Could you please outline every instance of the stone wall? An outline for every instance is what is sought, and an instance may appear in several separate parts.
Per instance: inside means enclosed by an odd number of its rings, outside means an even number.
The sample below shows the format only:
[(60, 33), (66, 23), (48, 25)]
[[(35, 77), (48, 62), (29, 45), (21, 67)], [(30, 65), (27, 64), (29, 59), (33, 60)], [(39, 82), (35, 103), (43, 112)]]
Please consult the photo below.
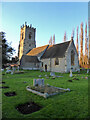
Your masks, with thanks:
[[(73, 68), (73, 71), (79, 71), (80, 70), (79, 66), (79, 62), (77, 52), (75, 47), (73, 43), (74, 42), (71, 42), (66, 52), (65, 57), (66, 58), (65, 63), (65, 71), (68, 72), (69, 72), (71, 67)], [(71, 53), (72, 49), (75, 53), (74, 64), (72, 67), (71, 62)]]
[(27, 63), (22, 63), (20, 66), (21, 69), (31, 69), (29, 70), (39, 69), (39, 63), (35, 63), (25, 62)]
[(39, 69), (40, 67), (40, 63), (27, 62), (29, 61), (26, 62), (24, 58), (22, 59), (21, 60), (20, 69)]
[(41, 69), (45, 71), (45, 65), (47, 65), (47, 71), (58, 72), (65, 72), (65, 57), (63, 58), (58, 58), (59, 60), (59, 65), (55, 65), (55, 58), (44, 59), (40, 60), (43, 62), (43, 68), (41, 64)]

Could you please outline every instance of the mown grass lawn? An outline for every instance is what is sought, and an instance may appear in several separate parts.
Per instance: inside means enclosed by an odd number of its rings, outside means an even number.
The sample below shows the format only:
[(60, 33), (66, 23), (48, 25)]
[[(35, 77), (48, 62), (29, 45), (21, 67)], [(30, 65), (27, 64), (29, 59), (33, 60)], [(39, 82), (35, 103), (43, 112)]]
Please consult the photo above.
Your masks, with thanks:
[[(79, 80), (73, 80), (72, 82), (68, 82), (68, 80), (73, 79), (69, 77), (69, 74), (65, 74), (55, 73), (57, 75), (62, 76), (64, 77), (52, 79), (46, 79), (45, 74), (49, 75), (51, 73), (47, 72), (34, 71), (30, 71), (26, 70), (24, 74), (15, 74), (13, 75), (9, 74), (3, 75), (2, 80), (6, 83), (2, 85), (10, 87), (7, 89), (2, 89), (2, 117), (5, 118), (13, 118), (18, 119), (23, 118), (23, 120), (30, 118), (88, 118), (88, 79), (85, 79), (85, 75), (86, 76), (88, 76), (88, 74), (84, 72), (78, 75), (79, 74), (75, 73), (73, 74), (75, 78), (79, 78)], [(26, 90), (26, 86), (31, 85), (33, 85), (33, 80), (34, 78), (38, 78), (38, 75), (42, 75), (42, 79), (43, 77), (45, 80), (45, 84), (49, 84), (56, 87), (66, 88), (70, 88), (72, 92), (68, 92), (50, 97), (47, 99), (44, 98), (40, 96), (34, 94)], [(27, 115), (22, 114), (16, 110), (16, 106), (30, 101), (33, 101), (39, 105), (42, 106), (42, 109), (36, 112), (34, 112), (30, 114), (25, 114)], [(16, 96), (8, 97), (3, 94), (6, 92), (12, 92), (10, 91), (15, 91), (17, 95)], [(83, 76), (84, 78), (80, 78)], [(24, 83), (25, 82), (27, 83)]]

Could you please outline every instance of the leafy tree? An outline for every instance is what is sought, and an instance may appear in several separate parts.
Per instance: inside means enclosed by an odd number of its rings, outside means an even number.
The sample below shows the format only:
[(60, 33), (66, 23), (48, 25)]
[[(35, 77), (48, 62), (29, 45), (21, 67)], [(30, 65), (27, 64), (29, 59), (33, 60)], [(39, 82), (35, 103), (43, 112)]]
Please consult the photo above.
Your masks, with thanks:
[(10, 62), (10, 59), (13, 54), (15, 51), (11, 46), (11, 44), (7, 42), (6, 38), (5, 37), (5, 32), (0, 32), (0, 38), (2, 42), (2, 65), (3, 65)]

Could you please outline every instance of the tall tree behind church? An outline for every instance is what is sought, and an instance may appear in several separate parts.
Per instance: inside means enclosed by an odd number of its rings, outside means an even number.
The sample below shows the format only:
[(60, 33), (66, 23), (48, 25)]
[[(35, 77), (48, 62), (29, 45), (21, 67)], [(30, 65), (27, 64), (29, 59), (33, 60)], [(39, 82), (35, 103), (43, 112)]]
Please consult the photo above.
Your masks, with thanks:
[(64, 37), (63, 41), (66, 42), (66, 32), (64, 33)]
[(78, 25), (77, 28), (77, 33), (76, 44), (76, 49), (79, 57), (79, 48), (78, 37)]
[(87, 38), (88, 40), (87, 35), (87, 24), (86, 22), (85, 33), (85, 55), (88, 56), (88, 49)]
[(82, 66), (83, 60), (83, 22), (81, 23), (81, 27), (80, 40), (80, 63)]

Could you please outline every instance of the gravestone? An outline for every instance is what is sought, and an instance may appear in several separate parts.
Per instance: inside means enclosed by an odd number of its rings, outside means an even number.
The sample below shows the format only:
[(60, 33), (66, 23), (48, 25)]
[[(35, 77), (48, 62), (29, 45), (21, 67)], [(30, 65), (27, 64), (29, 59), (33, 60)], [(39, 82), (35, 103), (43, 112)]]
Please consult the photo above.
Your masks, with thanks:
[(42, 77), (40, 74), (39, 77)]
[(15, 71), (15, 67), (13, 65), (12, 70), (14, 74)]
[(87, 69), (87, 73), (89, 73), (89, 69)]
[(19, 73), (19, 65), (17, 68), (17, 69)]
[(50, 76), (55, 76), (55, 73), (54, 72), (50, 72)]
[(11, 71), (11, 75), (13, 75), (13, 71)]
[(6, 73), (10, 73), (12, 71), (8, 69), (7, 68)]
[(44, 76), (47, 77), (47, 74)]
[(68, 76), (72, 77), (73, 76), (72, 73), (72, 69), (70, 69), (70, 75)]
[(1, 69), (1, 71), (4, 71), (4, 69)]
[(33, 79), (33, 86), (40, 86), (44, 85), (44, 79)]

